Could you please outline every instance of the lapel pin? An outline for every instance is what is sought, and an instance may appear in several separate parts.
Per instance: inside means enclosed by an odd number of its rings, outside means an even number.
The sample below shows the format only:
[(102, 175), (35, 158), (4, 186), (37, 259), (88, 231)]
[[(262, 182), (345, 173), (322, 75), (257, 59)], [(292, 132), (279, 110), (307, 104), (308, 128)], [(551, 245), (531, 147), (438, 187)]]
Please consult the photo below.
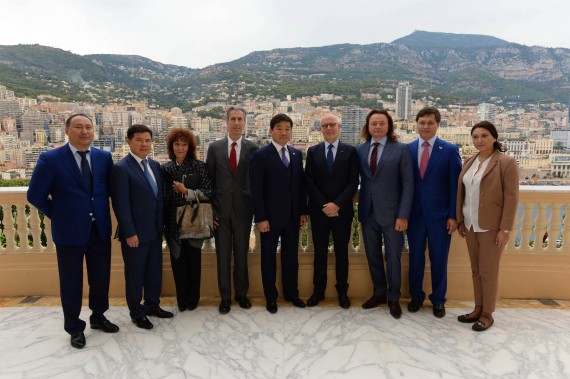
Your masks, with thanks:
[(440, 148), (438, 149), (443, 150), (443, 147), (441, 146), (438, 147)]

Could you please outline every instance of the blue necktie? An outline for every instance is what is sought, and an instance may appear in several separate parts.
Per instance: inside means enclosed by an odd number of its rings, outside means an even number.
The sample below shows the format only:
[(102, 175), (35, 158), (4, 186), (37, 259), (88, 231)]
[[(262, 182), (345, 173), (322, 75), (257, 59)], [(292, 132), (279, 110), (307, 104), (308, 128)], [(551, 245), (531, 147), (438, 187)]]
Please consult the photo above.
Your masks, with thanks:
[(281, 158), (283, 163), (287, 168), (289, 165), (289, 160), (287, 159), (286, 152), (286, 148), (284, 147), (282, 147), (281, 153), (282, 151), (282, 156)]
[(157, 186), (152, 177), (148, 167), (148, 161), (145, 159), (143, 159), (142, 162), (144, 169), (144, 173), (156, 197), (158, 193), (158, 189)]
[(327, 157), (326, 155), (327, 164), (329, 172), (330, 173), (332, 174), (333, 166), (334, 162), (334, 158), (332, 148), (333, 150), (334, 145), (330, 144), (329, 144), (328, 148)]
[(85, 151), (77, 151), (77, 152), (81, 157), (81, 171), (83, 179), (90, 193), (91, 191), (92, 193), (92, 175), (88, 160), (87, 159), (87, 153), (89, 153), (89, 150)]

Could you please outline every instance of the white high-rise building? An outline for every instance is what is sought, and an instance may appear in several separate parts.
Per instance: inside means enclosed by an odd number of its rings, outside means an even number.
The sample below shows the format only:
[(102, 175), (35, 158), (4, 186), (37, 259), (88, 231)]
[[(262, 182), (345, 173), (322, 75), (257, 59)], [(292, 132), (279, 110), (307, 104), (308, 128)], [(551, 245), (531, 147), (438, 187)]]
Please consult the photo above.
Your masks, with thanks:
[(412, 85), (409, 84), (409, 82), (400, 82), (396, 90), (396, 118), (402, 120), (408, 120), (412, 119)]
[(495, 123), (496, 109), (496, 105), (487, 103), (482, 103), (478, 105), (477, 110), (477, 120), (478, 122), (483, 121), (488, 121), (494, 124)]
[(366, 121), (367, 111), (362, 108), (354, 106), (347, 106), (342, 112), (342, 119), (341, 140), (345, 143), (355, 146), (360, 142), (360, 134), (363, 127)]

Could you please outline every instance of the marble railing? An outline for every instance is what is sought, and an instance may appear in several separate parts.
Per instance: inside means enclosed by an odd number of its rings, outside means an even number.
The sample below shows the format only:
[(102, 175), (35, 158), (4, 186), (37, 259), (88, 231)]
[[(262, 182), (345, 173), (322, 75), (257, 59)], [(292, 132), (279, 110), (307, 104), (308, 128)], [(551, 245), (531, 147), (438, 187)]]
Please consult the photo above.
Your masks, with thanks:
[[(566, 217), (570, 200), (570, 187), (538, 186), (521, 186), (518, 220), (504, 255), (501, 268), (502, 296), (517, 298), (533, 297), (566, 299), (570, 298), (570, 224)], [(51, 238), (50, 220), (44, 217), (26, 201), (26, 187), (0, 188), (0, 296), (25, 295), (49, 295), (58, 293), (57, 270), (55, 247)], [(449, 262), (449, 297), (459, 299), (470, 298), (471, 291), (470, 268), (465, 242), (454, 234)], [(371, 286), (363, 246), (359, 243), (362, 239), (359, 223), (354, 222), (353, 242), (350, 246), (350, 294), (365, 297), (369, 295)], [(302, 294), (310, 294), (312, 278), (312, 256), (313, 248), (310, 224), (303, 229), (299, 244), (300, 260), (300, 290)], [(202, 293), (213, 296), (217, 294), (214, 246), (215, 240), (205, 241), (203, 249), (203, 266)], [(250, 292), (253, 296), (262, 294), (259, 264), (259, 232), (254, 227), (250, 243), (251, 251), (249, 260), (251, 288)], [(111, 293), (117, 295), (123, 294), (122, 262), (119, 243), (113, 240)], [(164, 293), (171, 294), (173, 290), (167, 247), (164, 248)], [(403, 293), (407, 292), (407, 254), (403, 255)], [(334, 285), (330, 279), (326, 294), (334, 295)], [(334, 256), (330, 254), (329, 269), (334, 271)], [(429, 284), (429, 267), (426, 267), (426, 284)]]

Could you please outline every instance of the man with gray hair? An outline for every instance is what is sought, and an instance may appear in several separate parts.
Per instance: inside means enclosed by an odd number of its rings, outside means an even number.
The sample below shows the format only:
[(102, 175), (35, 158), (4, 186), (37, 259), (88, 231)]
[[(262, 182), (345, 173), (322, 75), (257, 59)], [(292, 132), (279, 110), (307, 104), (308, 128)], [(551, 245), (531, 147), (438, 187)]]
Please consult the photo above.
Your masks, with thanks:
[(353, 202), (353, 197), (358, 187), (359, 180), (358, 161), (355, 147), (343, 143), (339, 141), (340, 125), (338, 118), (332, 114), (327, 114), (321, 119), (320, 128), (325, 141), (308, 148), (305, 172), (307, 189), (309, 200), (308, 207), (315, 250), (313, 283), (315, 288), (312, 295), (307, 302), (307, 307), (316, 306), (324, 298), (327, 280), (327, 263), (329, 236), (332, 232), (336, 266), (336, 287), (340, 306), (346, 309), (350, 307), (350, 301), (347, 294), (348, 286), (348, 246), (351, 234), (351, 227), (354, 215)]
[(209, 175), (213, 182), (214, 191), (213, 206), (216, 228), (214, 233), (217, 258), (217, 267), (218, 283), (221, 299), (218, 311), (222, 314), (227, 314), (231, 309), (231, 260), (233, 251), (234, 261), (233, 280), (236, 300), (241, 308), (248, 309), (252, 306), (246, 295), (249, 287), (247, 258), (253, 214), (249, 181), (249, 163), (258, 146), (243, 137), (246, 120), (246, 113), (242, 108), (230, 107), (226, 114), (227, 136), (210, 144), (208, 150), (206, 163), (209, 171)]

